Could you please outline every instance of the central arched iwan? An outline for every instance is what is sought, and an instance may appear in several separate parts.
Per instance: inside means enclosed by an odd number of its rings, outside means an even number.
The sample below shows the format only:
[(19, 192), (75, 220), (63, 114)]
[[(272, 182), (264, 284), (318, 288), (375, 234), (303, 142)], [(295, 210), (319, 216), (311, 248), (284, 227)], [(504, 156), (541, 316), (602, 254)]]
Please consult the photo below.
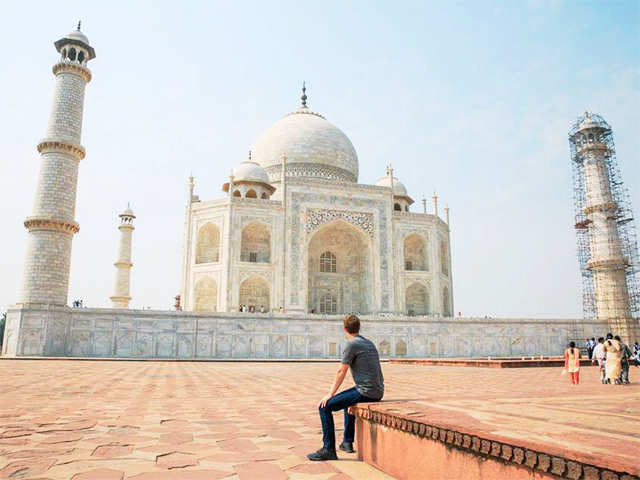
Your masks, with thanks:
[(270, 231), (268, 226), (263, 223), (258, 221), (254, 221), (243, 228), (241, 240), (241, 261), (245, 262), (262, 263), (270, 263)]
[(335, 220), (321, 227), (312, 237), (308, 245), (308, 310), (320, 313), (368, 313), (372, 311), (372, 268), (370, 238), (357, 228), (342, 220)]

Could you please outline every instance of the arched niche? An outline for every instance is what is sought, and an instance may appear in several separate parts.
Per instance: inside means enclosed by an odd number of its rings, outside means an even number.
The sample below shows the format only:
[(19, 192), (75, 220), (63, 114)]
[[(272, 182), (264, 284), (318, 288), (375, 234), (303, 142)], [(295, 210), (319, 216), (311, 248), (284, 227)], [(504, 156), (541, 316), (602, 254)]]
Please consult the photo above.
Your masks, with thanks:
[(370, 238), (360, 229), (342, 220), (335, 220), (324, 225), (314, 233), (308, 244), (308, 310), (318, 312), (327, 309), (327, 298), (335, 298), (335, 313), (369, 313), (372, 309), (372, 274)]
[(449, 276), (449, 260), (448, 249), (445, 240), (440, 240), (439, 252), (441, 271), (445, 276)]
[(257, 276), (253, 276), (241, 283), (240, 287), (239, 302), (240, 306), (245, 306), (249, 308), (253, 307), (256, 312), (261, 311), (262, 306), (266, 311), (270, 311), (270, 292), (269, 285), (266, 280)]
[(429, 300), (429, 296), (427, 288), (422, 283), (412, 283), (407, 289), (405, 293), (405, 298), (407, 313), (409, 315), (427, 315), (430, 309)]
[(207, 223), (198, 230), (196, 252), (196, 264), (219, 262), (220, 232), (217, 226), (211, 223)]
[(421, 235), (414, 233), (407, 236), (404, 241), (404, 256), (405, 270), (412, 271), (412, 270), (421, 271), (428, 270), (426, 241)]
[(254, 221), (243, 228), (241, 239), (241, 256), (240, 260), (244, 262), (263, 263), (270, 263), (270, 231), (268, 226), (263, 223), (258, 221)]
[(204, 277), (198, 281), (195, 286), (194, 297), (194, 311), (199, 312), (213, 312), (217, 311), (217, 284), (211, 277)]
[(442, 300), (443, 312), (443, 316), (449, 317), (452, 316), (451, 309), (451, 302), (449, 290), (447, 286), (445, 286), (442, 291)]

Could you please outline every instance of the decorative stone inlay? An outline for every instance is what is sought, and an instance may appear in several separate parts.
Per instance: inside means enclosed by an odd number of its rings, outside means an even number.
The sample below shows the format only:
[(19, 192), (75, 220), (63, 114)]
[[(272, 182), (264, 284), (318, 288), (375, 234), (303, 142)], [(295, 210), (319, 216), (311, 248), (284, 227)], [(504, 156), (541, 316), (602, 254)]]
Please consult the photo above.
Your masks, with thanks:
[(334, 220), (341, 219), (363, 230), (368, 236), (373, 238), (374, 234), (374, 224), (373, 215), (369, 213), (336, 210), (318, 209), (308, 209), (306, 219), (306, 232), (309, 234), (324, 224)]
[[(286, 174), (287, 178), (292, 177), (309, 177), (335, 181), (342, 181), (352, 183), (357, 181), (356, 176), (350, 171), (336, 167), (327, 165), (310, 163), (287, 163), (286, 168)], [(282, 168), (281, 164), (270, 166), (265, 169), (269, 175), (270, 181), (279, 181), (282, 173)]]
[(56, 75), (60, 72), (69, 72), (74, 73), (82, 77), (86, 83), (91, 81), (92, 76), (91, 72), (88, 68), (81, 65), (77, 63), (65, 60), (58, 63), (54, 65), (52, 69), (54, 74)]
[(74, 234), (79, 231), (79, 224), (70, 220), (60, 220), (42, 217), (28, 217), (24, 222), (25, 227), (31, 231), (42, 230), (60, 231)]
[(300, 219), (300, 210), (304, 204), (316, 204), (320, 202), (331, 205), (338, 205), (353, 209), (367, 208), (375, 210), (377, 214), (377, 230), (378, 246), (380, 254), (379, 265), (379, 282), (380, 307), (382, 311), (387, 311), (391, 308), (390, 293), (391, 288), (389, 274), (391, 266), (388, 237), (388, 224), (390, 220), (388, 212), (388, 202), (366, 198), (352, 198), (335, 195), (324, 195), (316, 193), (307, 193), (291, 192), (290, 207), (288, 211), (287, 222), (291, 227), (290, 263), (291, 267), (289, 278), (290, 305), (299, 305), (300, 294), (304, 291), (299, 288), (299, 282), (302, 274), (301, 265), (302, 236)]
[(561, 457), (553, 457), (548, 454), (494, 440), (482, 438), (446, 428), (428, 425), (416, 420), (408, 420), (389, 412), (380, 412), (372, 410), (368, 406), (362, 407), (357, 405), (350, 407), (350, 413), (368, 422), (382, 425), (405, 433), (445, 444), (447, 448), (454, 448), (469, 454), (485, 458), (496, 457), (504, 464), (516, 466), (520, 466), (524, 463), (527, 467), (545, 472), (550, 471), (559, 478), (578, 479), (583, 470), (585, 479), (616, 479), (621, 477), (627, 480), (640, 480), (637, 476), (609, 470)]
[(52, 152), (70, 153), (82, 161), (86, 154), (84, 147), (63, 140), (55, 139), (43, 139), (37, 146), (38, 152), (42, 154)]

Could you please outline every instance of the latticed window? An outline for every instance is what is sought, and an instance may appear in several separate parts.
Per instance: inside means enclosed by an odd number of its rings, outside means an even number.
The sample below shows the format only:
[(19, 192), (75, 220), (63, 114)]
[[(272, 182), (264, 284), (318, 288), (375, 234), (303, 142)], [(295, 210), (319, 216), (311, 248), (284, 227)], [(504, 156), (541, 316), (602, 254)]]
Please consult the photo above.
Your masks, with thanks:
[(249, 262), (257, 263), (257, 252), (250, 252), (249, 255)]
[(334, 254), (328, 251), (321, 254), (320, 259), (320, 272), (336, 273), (336, 258)]
[[(337, 314), (337, 300), (334, 294), (328, 293), (322, 296), (320, 300), (320, 313), (329, 314)], [(334, 258), (334, 269), (335, 267), (335, 256)]]
[(409, 271), (413, 270), (413, 265), (411, 261), (406, 261), (405, 264), (405, 270)]

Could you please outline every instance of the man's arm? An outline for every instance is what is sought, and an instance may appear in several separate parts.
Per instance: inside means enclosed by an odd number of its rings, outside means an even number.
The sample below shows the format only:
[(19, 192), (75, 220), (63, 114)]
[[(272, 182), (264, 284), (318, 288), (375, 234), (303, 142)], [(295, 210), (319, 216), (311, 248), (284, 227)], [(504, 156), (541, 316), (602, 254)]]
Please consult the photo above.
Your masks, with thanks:
[(328, 394), (319, 401), (318, 407), (324, 408), (329, 399), (333, 397), (343, 381), (349, 368), (348, 364), (342, 363), (336, 372), (334, 381), (330, 390)]

